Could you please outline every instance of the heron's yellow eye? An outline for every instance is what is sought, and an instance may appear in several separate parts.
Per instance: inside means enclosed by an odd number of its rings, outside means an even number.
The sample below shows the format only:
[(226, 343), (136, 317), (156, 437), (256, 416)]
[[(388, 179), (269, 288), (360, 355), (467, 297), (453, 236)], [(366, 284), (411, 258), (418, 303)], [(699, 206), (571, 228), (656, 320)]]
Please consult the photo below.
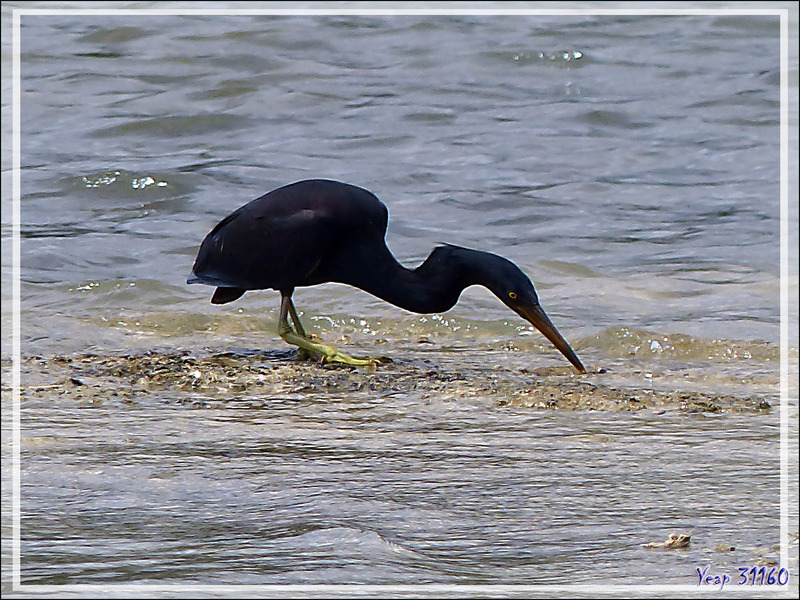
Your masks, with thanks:
[(511, 293), (510, 291), (508, 295), (510, 299), (515, 300), (517, 297), (517, 293), (516, 293), (512, 291)]

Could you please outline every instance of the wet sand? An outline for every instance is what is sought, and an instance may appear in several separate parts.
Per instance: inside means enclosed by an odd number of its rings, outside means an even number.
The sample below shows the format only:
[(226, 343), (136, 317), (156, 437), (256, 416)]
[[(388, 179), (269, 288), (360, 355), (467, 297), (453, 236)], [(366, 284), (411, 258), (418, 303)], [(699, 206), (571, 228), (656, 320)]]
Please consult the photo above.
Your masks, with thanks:
[(152, 400), (202, 406), (234, 405), (264, 407), (274, 399), (301, 398), (335, 399), (344, 397), (412, 395), (425, 399), (486, 398), (496, 406), (567, 411), (661, 411), (672, 410), (708, 413), (769, 411), (772, 404), (761, 394), (745, 395), (713, 394), (706, 391), (681, 389), (670, 391), (621, 385), (618, 378), (597, 367), (585, 375), (578, 374), (569, 366), (547, 366), (529, 369), (504, 366), (488, 357), (483, 364), (462, 364), (452, 359), (432, 360), (423, 356), (381, 364), (373, 369), (321, 364), (299, 360), (293, 351), (245, 351), (237, 352), (167, 350), (103, 355), (83, 354), (64, 356), (22, 356), (22, 400), (70, 399), (88, 403), (114, 402), (137, 403)]

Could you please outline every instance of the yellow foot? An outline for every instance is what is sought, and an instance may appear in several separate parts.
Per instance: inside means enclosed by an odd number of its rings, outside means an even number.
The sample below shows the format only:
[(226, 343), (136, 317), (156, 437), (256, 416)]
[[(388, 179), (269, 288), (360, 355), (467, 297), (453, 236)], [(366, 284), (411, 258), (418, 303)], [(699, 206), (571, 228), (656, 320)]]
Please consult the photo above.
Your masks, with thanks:
[(283, 331), (280, 336), (288, 343), (297, 346), (299, 350), (299, 357), (303, 359), (318, 358), (321, 364), (332, 363), (337, 363), (355, 366), (362, 366), (374, 368), (380, 363), (385, 362), (391, 362), (391, 359), (385, 357), (371, 358), (360, 358), (354, 357), (326, 344), (313, 341), (297, 334), (292, 331)]
[(364, 358), (353, 357), (332, 347), (328, 347), (334, 352), (321, 355), (320, 364), (333, 363), (337, 363), (355, 366), (364, 366), (370, 368), (375, 368), (379, 363), (391, 362), (391, 359), (386, 357)]

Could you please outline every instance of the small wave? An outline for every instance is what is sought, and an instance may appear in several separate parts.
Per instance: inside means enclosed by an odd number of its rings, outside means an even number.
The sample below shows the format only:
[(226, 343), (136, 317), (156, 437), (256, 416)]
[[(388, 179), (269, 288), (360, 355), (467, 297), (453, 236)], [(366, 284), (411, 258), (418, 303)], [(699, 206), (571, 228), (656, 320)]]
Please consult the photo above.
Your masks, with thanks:
[(765, 362), (780, 360), (780, 349), (778, 345), (761, 340), (743, 341), (720, 338), (697, 338), (689, 335), (677, 333), (662, 333), (628, 327), (608, 328), (593, 337), (583, 340), (584, 344), (602, 349), (607, 355), (620, 358), (632, 357), (678, 359), (737, 360), (749, 360)]
[(118, 167), (105, 170), (79, 174), (59, 179), (58, 186), (63, 195), (80, 195), (89, 199), (118, 200), (125, 200), (125, 207), (131, 198), (151, 202), (156, 199), (170, 200), (189, 192), (193, 187), (187, 176), (170, 172), (149, 171), (145, 172), (128, 171)]
[(298, 535), (294, 535), (289, 538), (283, 538), (282, 544), (292, 547), (292, 553), (299, 557), (305, 556), (307, 560), (317, 562), (322, 566), (333, 557), (351, 563), (359, 563), (369, 560), (385, 564), (415, 562), (425, 559), (412, 550), (394, 541), (388, 539), (377, 531), (356, 526), (344, 525), (336, 526), (331, 524), (330, 526), (320, 525)]

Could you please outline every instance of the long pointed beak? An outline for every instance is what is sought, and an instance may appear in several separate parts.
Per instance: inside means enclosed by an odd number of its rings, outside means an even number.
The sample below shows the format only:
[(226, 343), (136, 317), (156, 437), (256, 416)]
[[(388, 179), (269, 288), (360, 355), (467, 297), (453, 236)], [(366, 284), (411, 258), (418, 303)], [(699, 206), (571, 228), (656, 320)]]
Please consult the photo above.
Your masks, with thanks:
[(569, 361), (579, 372), (586, 373), (586, 370), (578, 357), (550, 320), (539, 304), (532, 304), (534, 305), (521, 306), (517, 309), (520, 315), (522, 316), (538, 329)]

